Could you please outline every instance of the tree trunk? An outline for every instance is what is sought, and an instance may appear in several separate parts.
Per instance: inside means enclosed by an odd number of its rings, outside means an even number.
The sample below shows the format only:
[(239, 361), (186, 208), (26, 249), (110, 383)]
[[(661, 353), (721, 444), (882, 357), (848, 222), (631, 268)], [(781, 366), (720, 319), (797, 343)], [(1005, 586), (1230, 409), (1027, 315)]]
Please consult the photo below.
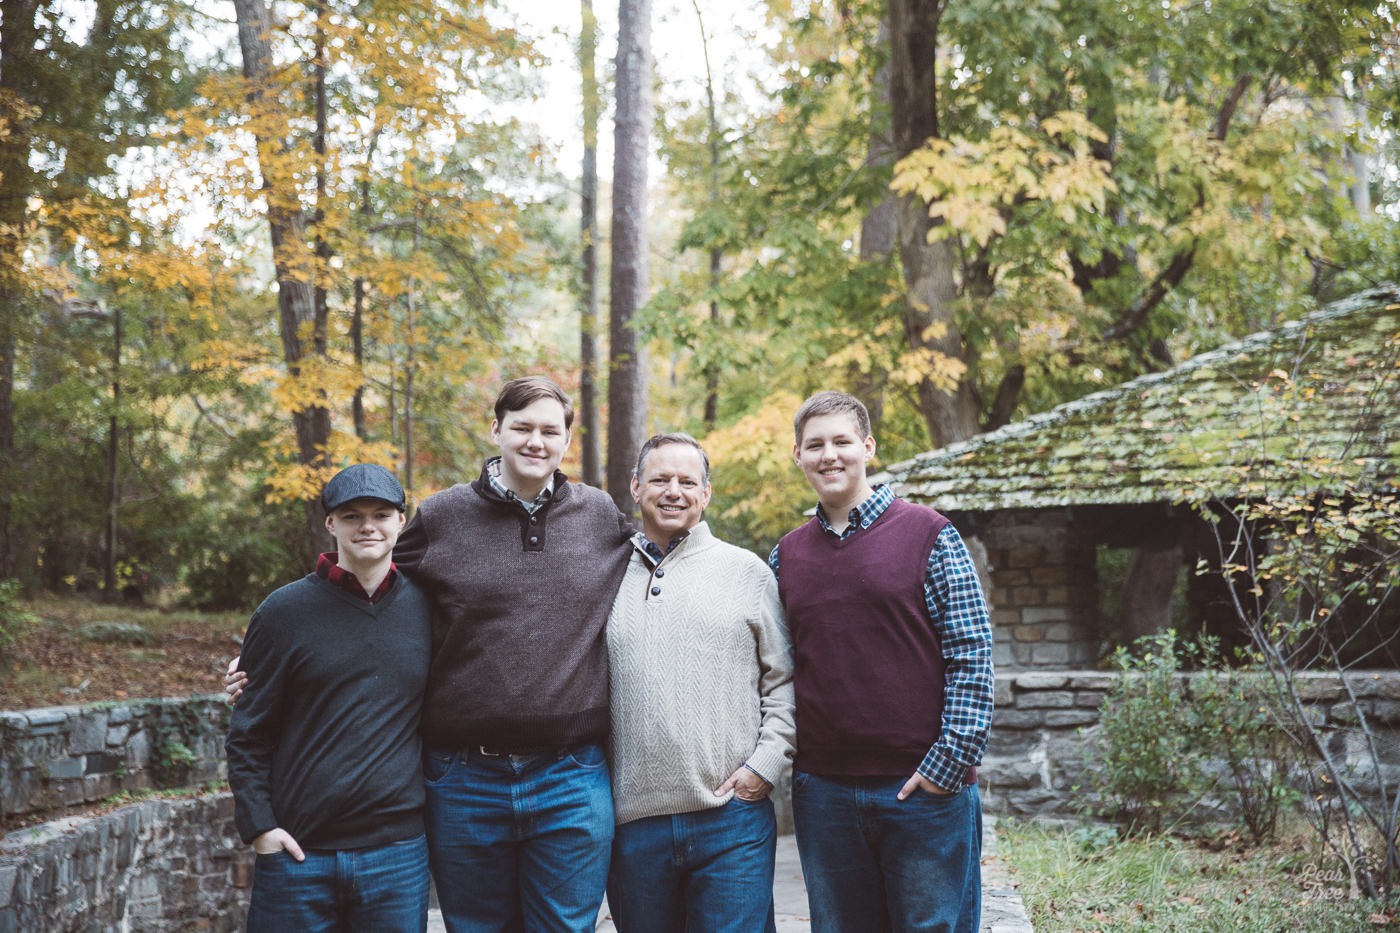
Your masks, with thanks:
[[(415, 432), (416, 376), (416, 277), (410, 275), (405, 301), (406, 305), (406, 349), (404, 391), (404, 457), (403, 482), (406, 488), (412, 488)], [(419, 248), (420, 228), (419, 217), (415, 213), (410, 255), (416, 256)]]
[(318, 341), (317, 352), (324, 355), (326, 339), (326, 323), (329, 317), (326, 278), (330, 267), (331, 249), (324, 232), (328, 184), (327, 171), (327, 122), (326, 53), (324, 23), (327, 13), (325, 0), (318, 0), (313, 57), (313, 86), (315, 127), (313, 134), (313, 149), (317, 157), (315, 176), (316, 199), (311, 223), (316, 260), (313, 277), (314, 316), (320, 324), (316, 332)]
[[(1372, 211), (1369, 180), (1370, 172), (1369, 158), (1367, 153), (1348, 143), (1343, 147), (1342, 156), (1346, 163), (1346, 169), (1342, 176), (1347, 179), (1345, 190), (1354, 210), (1363, 218), (1368, 218)], [(1369, 117), (1362, 94), (1362, 85), (1357, 85), (1355, 101), (1349, 99), (1343, 87), (1339, 89), (1332, 99), (1332, 114), (1333, 124), (1338, 133), (1344, 136), (1353, 132), (1358, 138), (1365, 139), (1370, 133)]]
[[(303, 358), (325, 353), (326, 319), (316, 303), (313, 252), (307, 241), (307, 226), (295, 185), (286, 166), (285, 142), (276, 136), (258, 135), (259, 168), (263, 177), (275, 272), (278, 280), (279, 323), (285, 361), (291, 378), (298, 378)], [(274, 67), (270, 41), (272, 30), (270, 15), (262, 0), (234, 0), (249, 110), (253, 112), (280, 111), (280, 104), (269, 91)], [(327, 445), (330, 434), (330, 411), (323, 405), (315, 405), (292, 412), (299, 462), (304, 466), (328, 467)], [(330, 544), (316, 499), (304, 500), (307, 535), (304, 550), (309, 565), (314, 565), (317, 554)], [(286, 126), (288, 121), (279, 118), (277, 125)]]
[(1171, 627), (1171, 601), (1184, 560), (1184, 550), (1179, 544), (1170, 547), (1154, 549), (1145, 547), (1135, 549), (1131, 565), (1122, 585), (1123, 637), (1125, 644), (1131, 644), (1140, 638), (1165, 632)]
[(578, 435), (581, 447), (583, 482), (602, 487), (603, 480), (598, 403), (596, 342), (599, 305), (597, 257), (597, 136), (601, 103), (596, 71), (597, 25), (591, 0), (581, 0), (580, 68), (582, 79), (583, 126), (584, 143), (580, 210), (581, 218), (580, 395), (578, 410)]
[(364, 351), (364, 314), (367, 291), (367, 283), (363, 277), (357, 276), (354, 281), (352, 315), (349, 331), (352, 344), (353, 363), (360, 375), (361, 381), (354, 391), (352, 399), (352, 419), (355, 435), (362, 442), (368, 439), (364, 405), (365, 356)]
[[(899, 203), (894, 194), (888, 194), (880, 200), (869, 206), (861, 221), (859, 257), (863, 264), (882, 265), (890, 261), (897, 240)], [(872, 367), (864, 370), (853, 363), (848, 370), (851, 392), (861, 400), (869, 413), (872, 433), (879, 438), (883, 412), (887, 374)], [(867, 143), (867, 164), (871, 169), (892, 167), (894, 155), (888, 128), (874, 122)], [(890, 94), (890, 69), (887, 57), (873, 77), (871, 99), (888, 109)], [(888, 50), (890, 33), (888, 16), (881, 20), (877, 43)]]
[[(709, 164), (708, 195), (711, 206), (722, 203), (721, 168), (721, 135), (718, 121), (714, 81), (708, 51), (708, 41), (703, 22), (703, 16), (698, 0), (691, 0), (695, 10), (705, 68), (705, 85), (707, 105), (707, 123)], [(720, 369), (718, 362), (712, 359), (704, 368), (705, 390), (703, 421), (706, 431), (713, 430), (718, 420)], [(722, 314), (717, 295), (721, 283), (723, 253), (717, 246), (709, 249), (709, 283), (712, 295), (709, 305), (710, 330), (717, 332), (722, 322)]]
[(648, 287), (646, 170), (653, 110), (651, 87), (653, 69), (650, 41), (651, 0), (621, 0), (619, 12), (619, 45), (616, 66), (616, 106), (614, 155), (610, 311), (609, 419), (607, 476), (609, 493), (624, 513), (634, 514), (628, 482), (647, 431), (647, 363), (644, 345), (632, 327), (633, 316), (646, 300)]
[(106, 468), (105, 501), (103, 601), (111, 603), (117, 601), (116, 565), (117, 561), (119, 504), (120, 500), (119, 445), (121, 390), (121, 364), (123, 331), (123, 318), (120, 306), (112, 310), (113, 341), (111, 363), (111, 412), (109, 417)]
[(0, 582), (15, 576), (15, 561), (11, 536), (12, 493), (15, 477), (15, 464), (13, 399), (16, 341), (13, 331), (13, 296), (0, 286), (0, 317), (5, 318), (5, 323), (0, 325)]
[(13, 393), (19, 331), (27, 298), (22, 272), (22, 258), (31, 180), (29, 164), (31, 113), (26, 112), (27, 87), (32, 70), (27, 61), (33, 56), (38, 37), (35, 25), (37, 6), (36, 0), (0, 0), (0, 113), (7, 125), (8, 133), (0, 136), (0, 581), (12, 577), (16, 571), (12, 527), (12, 491), (17, 483), (15, 458)]
[[(368, 435), (364, 403), (364, 386), (366, 378), (366, 366), (364, 340), (364, 324), (365, 308), (368, 296), (368, 284), (363, 275), (356, 275), (353, 287), (353, 302), (350, 332), (354, 362), (361, 380), (354, 392), (352, 400), (352, 418), (356, 437), (362, 441), (368, 440)], [(372, 164), (379, 134), (377, 129), (371, 136), (366, 161), (366, 177), (360, 181), (360, 196), (359, 213), (363, 223), (368, 226), (372, 213), (371, 189), (368, 166)]]
[[(927, 242), (932, 223), (925, 206), (915, 195), (901, 196), (898, 214), (898, 241), (906, 288), (905, 330), (910, 348), (970, 364), (953, 312), (958, 293), (956, 274), (958, 258), (952, 241)], [(890, 0), (890, 100), (895, 154), (900, 159), (939, 135), (936, 63), (942, 3), (931, 0)], [(967, 377), (958, 378), (952, 391), (926, 375), (918, 385), (919, 406), (935, 448), (973, 437), (979, 431), (976, 401)]]

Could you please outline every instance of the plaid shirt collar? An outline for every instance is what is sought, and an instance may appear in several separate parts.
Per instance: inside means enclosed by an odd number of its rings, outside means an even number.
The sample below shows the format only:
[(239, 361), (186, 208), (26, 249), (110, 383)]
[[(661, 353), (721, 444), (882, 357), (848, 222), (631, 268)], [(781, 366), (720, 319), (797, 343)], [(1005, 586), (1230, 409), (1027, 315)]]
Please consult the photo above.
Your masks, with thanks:
[(501, 458), (497, 456), (487, 461), (486, 472), (489, 485), (496, 494), (509, 501), (519, 502), (531, 516), (551, 501), (554, 490), (554, 476), (550, 477), (545, 486), (533, 500), (526, 501), (504, 485), (500, 479), (501, 467)]
[(816, 512), (819, 523), (823, 530), (843, 539), (873, 524), (893, 502), (895, 498), (891, 485), (881, 483), (875, 486), (871, 495), (851, 510), (848, 516), (848, 527), (839, 535), (833, 528), (822, 506), (818, 504)]
[(391, 563), (389, 572), (373, 594), (367, 593), (359, 580), (354, 574), (338, 565), (336, 552), (326, 552), (319, 556), (315, 573), (321, 578), (355, 596), (374, 604), (389, 591), (397, 575), (396, 567)]
[(654, 564), (659, 563), (689, 536), (689, 532), (684, 533), (671, 540), (664, 550), (650, 540), (641, 532), (636, 532), (633, 537), (633, 544), (647, 556)]

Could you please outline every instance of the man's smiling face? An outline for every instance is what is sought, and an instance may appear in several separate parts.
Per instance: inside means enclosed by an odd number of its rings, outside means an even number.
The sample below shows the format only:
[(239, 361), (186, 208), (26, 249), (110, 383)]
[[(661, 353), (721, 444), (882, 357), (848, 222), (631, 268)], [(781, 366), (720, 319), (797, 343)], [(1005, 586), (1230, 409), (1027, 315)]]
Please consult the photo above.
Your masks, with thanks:
[(702, 520), (704, 511), (711, 499), (711, 489), (706, 479), (701, 452), (694, 447), (684, 443), (666, 443), (651, 450), (644, 461), (641, 476), (632, 478), (631, 488), (633, 497), (640, 507), (643, 531), (648, 540), (664, 548), (670, 541), (688, 531)]

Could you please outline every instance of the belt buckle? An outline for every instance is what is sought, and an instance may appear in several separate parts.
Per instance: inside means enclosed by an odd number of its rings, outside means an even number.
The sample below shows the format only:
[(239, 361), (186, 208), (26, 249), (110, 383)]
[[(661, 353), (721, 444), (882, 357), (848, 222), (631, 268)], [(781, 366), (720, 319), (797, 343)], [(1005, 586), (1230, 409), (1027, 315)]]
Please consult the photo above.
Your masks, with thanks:
[(506, 757), (506, 753), (492, 750), (483, 745), (476, 746), (476, 751), (483, 756), (488, 757)]

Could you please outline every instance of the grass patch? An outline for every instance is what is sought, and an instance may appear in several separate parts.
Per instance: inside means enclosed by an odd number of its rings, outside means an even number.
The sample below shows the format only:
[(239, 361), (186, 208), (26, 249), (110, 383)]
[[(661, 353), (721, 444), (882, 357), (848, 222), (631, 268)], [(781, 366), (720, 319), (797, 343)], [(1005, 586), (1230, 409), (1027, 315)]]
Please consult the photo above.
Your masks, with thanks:
[(1266, 933), (1348, 933), (1376, 930), (1400, 930), (1396, 908), (1352, 897), (1344, 866), (1328, 854), (1320, 853), (1304, 829), (1266, 847), (1244, 847), (1236, 839), (1190, 840), (1160, 836), (1111, 841), (1104, 832), (1021, 823), (1003, 817), (997, 821), (998, 846), (1017, 874), (1021, 894), (1036, 933), (1084, 933), (1121, 930), (1208, 933), (1227, 930)]

